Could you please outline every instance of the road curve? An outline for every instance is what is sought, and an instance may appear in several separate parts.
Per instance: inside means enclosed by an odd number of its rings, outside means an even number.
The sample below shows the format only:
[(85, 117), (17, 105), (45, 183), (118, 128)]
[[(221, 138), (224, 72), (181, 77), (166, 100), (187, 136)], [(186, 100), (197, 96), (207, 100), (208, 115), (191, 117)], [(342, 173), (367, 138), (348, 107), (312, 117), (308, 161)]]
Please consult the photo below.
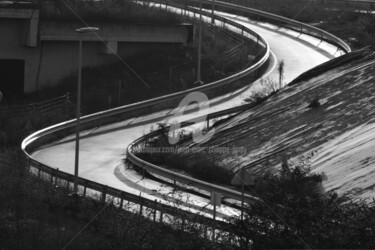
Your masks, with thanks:
[[(84, 131), (80, 134), (85, 138), (80, 140), (80, 165), (79, 176), (91, 180), (129, 192), (153, 199), (163, 199), (162, 195), (171, 193), (171, 187), (163, 187), (155, 181), (144, 179), (133, 170), (125, 170), (122, 160), (127, 146), (133, 141), (146, 133), (159, 122), (166, 120), (166, 116), (171, 114), (174, 110), (167, 110), (146, 116), (129, 119), (121, 122)], [(225, 14), (257, 32), (267, 40), (274, 55), (273, 66), (282, 59), (285, 64), (285, 82), (289, 82), (294, 78), (305, 71), (338, 55), (336, 48), (317, 39), (278, 27), (262, 23), (256, 23), (233, 15)], [(43, 147), (33, 153), (33, 158), (47, 165), (68, 173), (74, 174), (74, 134), (58, 141)], [(230, 99), (226, 98), (222, 103), (218, 97), (211, 102), (221, 103), (210, 108), (210, 112), (226, 109), (241, 104), (243, 99), (258, 85), (251, 86), (243, 89), (241, 94), (237, 95)], [(274, 79), (278, 78), (275, 67), (271, 67), (268, 77)], [(207, 205), (207, 200), (200, 197), (195, 197), (195, 204)], [(179, 120), (185, 120), (197, 115), (193, 113), (179, 117)]]

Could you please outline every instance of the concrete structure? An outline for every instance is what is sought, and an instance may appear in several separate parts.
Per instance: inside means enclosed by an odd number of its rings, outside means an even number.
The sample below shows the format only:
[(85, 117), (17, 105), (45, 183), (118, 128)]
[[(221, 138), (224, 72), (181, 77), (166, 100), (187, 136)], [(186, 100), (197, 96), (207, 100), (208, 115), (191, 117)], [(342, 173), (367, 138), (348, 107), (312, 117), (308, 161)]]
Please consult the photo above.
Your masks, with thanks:
[(83, 39), (83, 66), (95, 66), (117, 61), (117, 56), (124, 57), (135, 53), (146, 48), (157, 48), (161, 46), (174, 46), (174, 44), (185, 44), (192, 41), (193, 29), (191, 24), (167, 25), (161, 25), (155, 24), (151, 25), (108, 23), (90, 24), (100, 28), (100, 32), (96, 34), (76, 34), (74, 30), (84, 25), (75, 23), (40, 21), (38, 9), (17, 9), (0, 7), (0, 89), (5, 96), (19, 93), (36, 91), (43, 87), (55, 85), (64, 77), (76, 71), (78, 67), (78, 40)]

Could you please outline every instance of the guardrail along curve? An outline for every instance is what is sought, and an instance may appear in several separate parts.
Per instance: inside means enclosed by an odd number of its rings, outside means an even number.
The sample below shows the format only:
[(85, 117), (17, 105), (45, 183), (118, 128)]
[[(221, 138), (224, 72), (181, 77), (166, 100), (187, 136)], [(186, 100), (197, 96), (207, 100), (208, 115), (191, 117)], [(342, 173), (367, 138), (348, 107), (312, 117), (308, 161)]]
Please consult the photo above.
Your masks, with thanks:
[(208, 0), (189, 0), (194, 3), (199, 3), (199, 1), (206, 5), (210, 5), (214, 4), (216, 6), (249, 14), (260, 16), (274, 21), (281, 22), (289, 28), (291, 28), (290, 25), (295, 25), (300, 32), (308, 34), (312, 36), (318, 37), (340, 48), (346, 53), (352, 52), (350, 46), (341, 39), (326, 31), (304, 23), (291, 19), (278, 15), (259, 10), (226, 2), (213, 0), (214, 1)]
[[(260, 35), (237, 23), (220, 16), (215, 15), (202, 11), (201, 13), (207, 17), (211, 17), (240, 29), (243, 34), (256, 39), (264, 48), (263, 54), (260, 58), (258, 62), (251, 67), (233, 75), (206, 85), (188, 90), (140, 102), (85, 116), (81, 118), (81, 122), (86, 128), (98, 126), (98, 123), (102, 125), (110, 123), (114, 121), (129, 118), (136, 112), (138, 116), (141, 108), (143, 113), (150, 113), (149, 108), (157, 104), (159, 105), (169, 103), (174, 103), (187, 94), (194, 91), (204, 91), (217, 88), (221, 86), (239, 81), (244, 77), (254, 73), (262, 67), (268, 59), (269, 55), (269, 48), (268, 44)], [(66, 135), (73, 133), (76, 120), (74, 119), (44, 129), (36, 132), (26, 138), (22, 143), (22, 149), (30, 160), (30, 165), (43, 166), (43, 170), (53, 171), (53, 168), (46, 166), (32, 158), (30, 152), (41, 143), (45, 143)], [(279, 21), (282, 20), (288, 23), (292, 22), (301, 25), (301, 31), (302, 28), (316, 32), (317, 30), (323, 36), (334, 44), (336, 44), (346, 52), (350, 52), (350, 47), (341, 40), (326, 32), (311, 26), (292, 20), (272, 14), (252, 9), (225, 3), (219, 2), (222, 7), (227, 7), (243, 11), (247, 11), (273, 18)], [(233, 195), (235, 191), (231, 190), (224, 190), (220, 187), (195, 180), (188, 179), (184, 176), (178, 176), (174, 173), (167, 173), (172, 175), (180, 180), (184, 181), (184, 179), (189, 182), (196, 181), (199, 185), (208, 186), (208, 190), (219, 191), (224, 193)], [(143, 167), (149, 167), (150, 164), (139, 159), (132, 160)], [(185, 6), (185, 9), (191, 12), (200, 13), (196, 8)], [(86, 187), (84, 184), (91, 181), (80, 178), (79, 185)], [(99, 184), (98, 191), (103, 190), (107, 186), (96, 183), (96, 186), (91, 188), (95, 189)], [(255, 197), (244, 197), (250, 202), (258, 199)], [(65, 178), (72, 178), (72, 175), (64, 173)], [(181, 5), (168, 3), (178, 9)], [(212, 3), (206, 0), (201, 0), (207, 4)], [(142, 137), (131, 145), (143, 139)], [(156, 169), (156, 166), (150, 166)], [(239, 194), (234, 194), (236, 197)]]
[[(143, 142), (148, 139), (153, 137), (156, 134), (153, 132), (138, 139), (128, 146), (127, 151), (127, 159), (134, 164), (151, 172), (176, 181), (203, 189), (210, 192), (220, 192), (224, 197), (228, 197), (240, 200), (242, 194), (239, 192), (208, 183), (194, 178), (188, 177), (147, 162), (139, 158), (132, 153), (132, 148), (138, 144)], [(327, 39), (332, 43), (342, 49), (347, 53), (351, 51), (350, 47), (344, 42), (342, 40), (327, 32), (303, 23), (279, 16), (250, 8), (243, 9), (239, 6), (215, 1), (218, 6), (244, 11), (250, 13), (256, 13), (259, 15), (279, 21), (281, 20), (288, 23), (298, 24), (301, 28), (306, 28), (311, 32), (318, 32), (323, 37)], [(219, 117), (225, 114), (227, 116), (228, 112), (219, 111), (211, 114), (209, 119)], [(247, 194), (245, 198), (247, 202), (260, 201), (257, 198)], [(189, 124), (194, 124), (194, 120), (198, 118), (195, 118), (184, 122), (186, 123), (180, 127), (189, 126)], [(244, 109), (240, 108), (232, 108), (229, 113), (238, 112)], [(211, 1), (201, 0), (204, 3), (212, 3)], [(191, 0), (194, 2), (200, 2), (197, 0)]]
[[(232, 75), (214, 82), (195, 88), (140, 102), (100, 112), (82, 117), (81, 120), (82, 130), (119, 121), (139, 115), (151, 113), (153, 108), (157, 105), (163, 109), (170, 106), (175, 107), (180, 101), (184, 97), (188, 94), (195, 91), (200, 91), (204, 92), (218, 88), (227, 85), (240, 83), (245, 78), (249, 76), (253, 78), (257, 77), (259, 72), (266, 64), (270, 54), (268, 43), (257, 33), (237, 23), (220, 16), (214, 15), (215, 20), (221, 21), (227, 25), (235, 27), (242, 35), (255, 41), (263, 48), (258, 61), (252, 66)], [(74, 181), (74, 175), (60, 171), (44, 164), (34, 159), (31, 154), (34, 149), (63, 137), (74, 133), (76, 123), (76, 119), (72, 119), (43, 129), (32, 134), (23, 140), (21, 147), (23, 151), (29, 159), (30, 168), (37, 169), (38, 173), (44, 173), (51, 176), (51, 181), (54, 176), (67, 181), (68, 183)], [(78, 183), (79, 189), (83, 190), (90, 189), (102, 193), (105, 197), (111, 189), (110, 195), (122, 200), (124, 199), (124, 192), (120, 192), (112, 188), (83, 178), (79, 178)], [(200, 11), (192, 7), (187, 6), (186, 10), (191, 12), (200, 13)], [(202, 11), (202, 15), (212, 18), (212, 14)], [(125, 196), (133, 200), (133, 196)]]
[[(126, 150), (127, 160), (139, 167), (140, 167), (152, 173), (157, 174), (172, 180), (177, 181), (181, 183), (190, 185), (204, 190), (213, 193), (219, 193), (226, 197), (238, 200), (242, 200), (242, 193), (228, 188), (223, 187), (197, 179), (192, 177), (186, 176), (181, 174), (156, 165), (145, 161), (136, 156), (133, 152), (134, 148), (138, 144), (142, 143), (155, 136), (160, 135), (160, 131), (156, 130), (141, 137), (129, 144)], [(195, 124), (196, 119), (203, 120), (199, 118), (213, 119), (232, 114), (240, 112), (250, 108), (254, 106), (254, 104), (249, 104), (238, 107), (235, 107), (227, 110), (211, 113), (206, 116), (200, 117), (196, 117), (192, 119), (185, 121), (180, 124), (180, 128), (182, 128)], [(245, 194), (243, 198), (246, 202), (251, 203), (258, 202), (262, 200), (252, 195)], [(170, 130), (170, 126), (167, 126), (165, 129)]]

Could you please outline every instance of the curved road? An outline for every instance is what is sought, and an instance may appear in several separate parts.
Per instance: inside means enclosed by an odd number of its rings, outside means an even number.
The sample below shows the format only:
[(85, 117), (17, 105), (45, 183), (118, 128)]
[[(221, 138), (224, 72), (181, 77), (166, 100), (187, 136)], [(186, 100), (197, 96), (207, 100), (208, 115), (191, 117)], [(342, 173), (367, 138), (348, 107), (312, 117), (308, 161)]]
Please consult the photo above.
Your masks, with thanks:
[[(158, 182), (143, 179), (138, 173), (130, 169), (126, 170), (122, 161), (127, 145), (133, 141), (157, 126), (157, 122), (166, 121), (166, 116), (172, 114), (174, 110), (167, 110), (146, 116), (134, 118), (118, 123), (81, 132), (81, 136), (87, 135), (80, 142), (80, 165), (79, 176), (132, 193), (153, 199), (173, 201), (173, 196), (180, 195), (172, 192), (172, 188), (163, 186)], [(285, 82), (289, 82), (303, 72), (340, 54), (335, 47), (312, 37), (282, 28), (275, 27), (269, 24), (258, 23), (242, 18), (227, 14), (222, 14), (240, 22), (262, 35), (269, 43), (274, 56), (270, 67), (267, 73), (269, 78), (278, 79), (276, 67), (277, 62), (284, 60)], [(74, 174), (74, 134), (38, 150), (32, 155), (36, 160), (65, 172)], [(220, 101), (223, 97), (210, 101), (220, 103), (210, 108), (210, 112), (226, 109), (241, 104), (248, 94), (259, 86), (259, 81), (252, 86), (227, 95), (234, 97)], [(190, 203), (194, 203), (193, 207), (207, 206), (208, 200), (189, 194)], [(184, 120), (191, 118), (197, 114), (192, 113), (178, 118)], [(228, 214), (225, 207), (221, 206), (218, 212)]]

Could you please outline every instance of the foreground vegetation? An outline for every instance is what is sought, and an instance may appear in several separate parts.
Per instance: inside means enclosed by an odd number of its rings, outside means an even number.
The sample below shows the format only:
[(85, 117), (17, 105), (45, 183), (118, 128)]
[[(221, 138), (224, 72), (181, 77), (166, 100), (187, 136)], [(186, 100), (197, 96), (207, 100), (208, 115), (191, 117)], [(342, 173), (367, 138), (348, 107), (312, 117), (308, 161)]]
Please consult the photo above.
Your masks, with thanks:
[(137, 214), (120, 210), (110, 202), (106, 204), (90, 198), (80, 198), (69, 195), (69, 191), (62, 187), (51, 185), (50, 181), (43, 181), (29, 174), (26, 161), (23, 161), (21, 155), (17, 154), (10, 157), (6, 152), (0, 151), (0, 249), (7, 249), (192, 249), (198, 247), (202, 249), (236, 249), (226, 240), (219, 244), (203, 238), (203, 226), (190, 224), (187, 220), (183, 231), (180, 220), (171, 221), (167, 224), (152, 221)]
[[(247, 206), (243, 222), (240, 218), (233, 218), (231, 221), (239, 231), (239, 235), (243, 235), (250, 240), (243, 240), (241, 246), (250, 249), (278, 249), (282, 248), (293, 249), (315, 248), (324, 249), (371, 249), (375, 247), (375, 200), (362, 200), (346, 194), (340, 196), (334, 192), (325, 192), (322, 183), (326, 178), (323, 173), (311, 173), (307, 160), (295, 163), (284, 161), (280, 168), (255, 176), (255, 186), (246, 187), (246, 192), (260, 198), (262, 202), (252, 204)], [(224, 179), (225, 173), (213, 161), (208, 159), (204, 163), (195, 165), (196, 171), (191, 172), (191, 166), (186, 167), (186, 161), (184, 171), (188, 171), (194, 176), (198, 176), (207, 181), (214, 179), (204, 177), (215, 176), (215, 182), (225, 181), (225, 185), (234, 176), (230, 174)], [(174, 162), (176, 167), (183, 163)], [(199, 158), (206, 159), (201, 154)]]
[[(315, 248), (334, 248), (369, 249), (375, 247), (375, 212), (374, 201), (356, 200), (349, 196), (339, 196), (333, 192), (328, 193), (322, 192), (321, 183), (325, 178), (323, 174), (311, 172), (306, 162), (294, 164), (285, 160), (279, 169), (256, 177), (254, 187), (246, 187), (246, 191), (261, 198), (262, 202), (246, 206), (244, 221), (234, 216), (230, 221), (229, 232), (242, 237), (242, 241), (235, 245), (224, 236), (219, 244), (202, 238), (202, 229), (193, 224), (185, 223), (185, 231), (181, 231), (181, 222), (173, 220), (171, 225), (151, 221), (136, 214), (121, 211), (110, 203), (105, 204), (88, 198), (80, 199), (69, 196), (69, 191), (61, 187), (54, 186), (30, 175), (25, 167), (27, 163), (17, 156), (17, 160), (11, 159), (14, 164), (0, 160), (0, 237), (1, 247), (5, 249), (74, 249), (194, 249), (226, 249)], [(6, 159), (3, 151), (0, 159)]]
[(256, 178), (256, 186), (249, 192), (261, 198), (264, 202), (251, 205), (247, 208), (244, 222), (237, 221), (237, 225), (244, 230), (244, 235), (251, 235), (253, 249), (287, 248), (292, 249), (300, 249), (304, 248), (315, 249), (373, 249), (375, 245), (375, 200), (359, 200), (348, 195), (338, 196), (335, 192), (323, 193), (320, 187), (325, 177), (323, 174), (311, 173), (307, 165), (294, 165), (284, 161), (280, 169)]

